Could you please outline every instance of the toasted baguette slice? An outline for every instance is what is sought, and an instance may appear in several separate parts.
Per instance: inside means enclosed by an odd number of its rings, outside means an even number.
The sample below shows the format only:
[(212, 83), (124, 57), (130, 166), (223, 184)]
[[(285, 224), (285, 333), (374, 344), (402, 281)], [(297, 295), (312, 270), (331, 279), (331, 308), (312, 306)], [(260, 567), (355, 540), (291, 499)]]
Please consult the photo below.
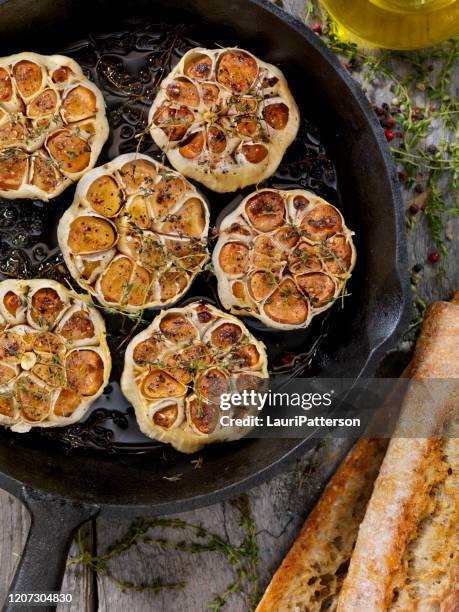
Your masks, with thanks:
[[(459, 406), (459, 305), (455, 303), (437, 302), (429, 307), (413, 359), (411, 373), (414, 383), (406, 397), (398, 427), (390, 444), (359, 532), (350, 567), (339, 598), (337, 612), (415, 612), (457, 612), (459, 608), (459, 436), (458, 426)], [(404, 437), (411, 422), (415, 431), (422, 431), (425, 437)], [(437, 437), (447, 425), (449, 430), (443, 438)], [(424, 390), (430, 388), (430, 396), (422, 397)], [(427, 384), (421, 385), (425, 379), (429, 379)]]
[(397, 439), (390, 446), (358, 536), (357, 543), (338, 603), (338, 612), (396, 612), (457, 612), (459, 608), (459, 438), (448, 438), (443, 440)]
[(306, 521), (296, 541), (273, 578), (257, 608), (257, 612), (285, 612), (335, 610), (338, 596), (356, 540), (359, 527), (387, 446), (387, 440), (379, 439), (362, 439), (353, 448), (330, 481), (318, 503)]

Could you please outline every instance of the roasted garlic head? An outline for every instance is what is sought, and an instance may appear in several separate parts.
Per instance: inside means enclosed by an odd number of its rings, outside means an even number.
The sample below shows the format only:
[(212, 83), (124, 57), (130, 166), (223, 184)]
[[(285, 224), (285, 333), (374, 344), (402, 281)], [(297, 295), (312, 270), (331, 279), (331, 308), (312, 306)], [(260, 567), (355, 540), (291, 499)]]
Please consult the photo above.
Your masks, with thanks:
[(219, 310), (209, 304), (194, 302), (182, 308), (174, 308), (160, 313), (149, 327), (133, 338), (127, 347), (121, 385), (123, 393), (134, 406), (138, 424), (142, 432), (149, 437), (169, 443), (178, 450), (184, 452), (195, 452), (205, 445), (214, 442), (238, 439), (247, 432), (247, 428), (221, 426), (220, 420), (221, 410), (219, 401), (221, 394), (256, 387), (268, 378), (266, 350), (262, 342), (258, 341), (238, 319)]
[(194, 278), (208, 260), (207, 239), (209, 224), (209, 211), (206, 201), (185, 178), (145, 155), (134, 153), (119, 156), (110, 162), (87, 173), (78, 184), (73, 203), (60, 220), (58, 231), (59, 242), (66, 264), (76, 281), (106, 306), (129, 312), (174, 303), (186, 292)]
[(170, 74), (165, 78), (150, 111), (149, 122), (152, 137), (165, 152), (172, 166), (183, 174), (218, 192), (230, 192), (251, 184), (259, 183), (275, 172), (286, 150), (296, 136), (299, 126), (299, 113), (284, 76), (278, 68), (260, 60), (248, 52), (237, 48), (213, 49), (196, 48), (187, 52)]
[(23, 198), (35, 198), (46, 201), (56, 196), (94, 166), (109, 132), (104, 100), (98, 88), (85, 77), (79, 65), (72, 59), (59, 55), (47, 56), (26, 52), (0, 58), (0, 196), (8, 199)]
[(111, 360), (105, 337), (105, 325), (103, 319), (92, 305), (88, 297), (71, 292), (55, 281), (47, 280), (7, 280), (0, 283), (0, 424), (19, 432), (27, 432), (33, 427), (53, 427), (67, 425), (81, 420), (92, 403), (102, 392), (109, 379), (111, 367)]
[(272, 189), (264, 189), (248, 195), (234, 211), (224, 218), (219, 229), (219, 236), (212, 258), (218, 281), (218, 293), (222, 305), (231, 312), (256, 317), (269, 327), (287, 330), (307, 327), (314, 316), (329, 308), (340, 294), (355, 265), (356, 255), (352, 239), (353, 232), (346, 227), (344, 220), (338, 209), (313, 193), (302, 190), (285, 191)]

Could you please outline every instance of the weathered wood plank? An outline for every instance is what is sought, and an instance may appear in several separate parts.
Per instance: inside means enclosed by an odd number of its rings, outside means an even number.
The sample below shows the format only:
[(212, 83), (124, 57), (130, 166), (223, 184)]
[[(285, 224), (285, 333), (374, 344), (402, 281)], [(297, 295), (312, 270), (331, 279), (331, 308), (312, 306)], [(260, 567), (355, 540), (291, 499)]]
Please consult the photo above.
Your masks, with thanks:
[(304, 0), (272, 0), (275, 5), (276, 5), (300, 20), (304, 20), (306, 14), (306, 10), (307, 2)]
[[(445, 273), (440, 274), (440, 265), (429, 263), (428, 256), (435, 248), (425, 217), (421, 212), (414, 219), (414, 226), (407, 232), (408, 246), (408, 266), (411, 271), (416, 264), (422, 267), (419, 273), (418, 290), (427, 303), (441, 299), (448, 300), (459, 286), (459, 217), (451, 215), (447, 222), (447, 245), (449, 253), (445, 263)], [(391, 103), (393, 96), (390, 90), (390, 84), (380, 79), (374, 80), (371, 84), (365, 83), (365, 92), (370, 101), (379, 107), (384, 103)], [(407, 208), (415, 198), (420, 206), (428, 193), (413, 194), (413, 190), (409, 191), (402, 189), (404, 200)], [(454, 194), (448, 184), (449, 178), (446, 174), (442, 190), (449, 200), (453, 203)], [(439, 140), (442, 136), (439, 131), (433, 131), (426, 141), (426, 146), (438, 144)], [(426, 102), (422, 93), (417, 92), (419, 106), (425, 106)], [(459, 74), (455, 73), (454, 78), (459, 88)], [(359, 77), (358, 73), (354, 76)], [(421, 180), (421, 184), (425, 181)]]
[(0, 491), (0, 549), (1, 553), (0, 574), (0, 601), (3, 602), (7, 595), (9, 585), (13, 576), (25, 542), (30, 523), (30, 519), (27, 511), (14, 497), (3, 491)]
[[(27, 511), (22, 504), (9, 494), (0, 490), (0, 549), (1, 553), (0, 574), (0, 602), (4, 602), (24, 545), (30, 525), (30, 519)], [(94, 596), (91, 572), (84, 568), (72, 566), (68, 568), (65, 574), (62, 592), (73, 594), (73, 600), (71, 605), (60, 606), (59, 609), (69, 612), (91, 612), (95, 609), (93, 604)], [(73, 546), (71, 554), (77, 554), (77, 550)], [(52, 537), (52, 526), (50, 526), (50, 537)]]

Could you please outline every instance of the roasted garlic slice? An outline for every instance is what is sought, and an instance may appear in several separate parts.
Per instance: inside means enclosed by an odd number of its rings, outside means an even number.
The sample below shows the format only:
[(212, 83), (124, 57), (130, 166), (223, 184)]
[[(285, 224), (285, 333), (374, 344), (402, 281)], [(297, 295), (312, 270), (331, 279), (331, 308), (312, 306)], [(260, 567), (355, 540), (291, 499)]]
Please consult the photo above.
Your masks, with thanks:
[(66, 263), (73, 277), (86, 290), (97, 297), (102, 304), (125, 311), (134, 312), (144, 308), (159, 307), (176, 302), (188, 289), (194, 278), (208, 260), (207, 239), (209, 224), (209, 211), (206, 201), (184, 177), (144, 155), (133, 153), (119, 156), (110, 162), (87, 173), (78, 184), (73, 203), (60, 220), (58, 231), (58, 239)]
[(219, 237), (213, 253), (213, 263), (218, 281), (218, 293), (222, 305), (231, 312), (256, 317), (269, 327), (287, 330), (307, 327), (312, 318), (330, 307), (340, 294), (355, 265), (356, 254), (352, 238), (354, 233), (346, 227), (344, 220), (338, 209), (313, 193), (302, 190), (285, 191), (272, 189), (262, 189), (247, 196), (234, 211), (224, 218), (219, 229)]
[(105, 336), (105, 325), (101, 316), (92, 305), (88, 297), (71, 292), (55, 281), (45, 279), (41, 280), (9, 280), (0, 282), (0, 424), (20, 433), (29, 431), (33, 427), (54, 427), (68, 425), (82, 419), (92, 403), (102, 392), (109, 379), (111, 367), (111, 359)]
[(286, 150), (296, 136), (299, 125), (299, 112), (284, 76), (278, 68), (260, 60), (248, 52), (237, 48), (210, 49), (196, 48), (187, 52), (163, 82), (149, 114), (150, 131), (154, 140), (166, 153), (171, 164), (176, 170), (217, 192), (229, 192), (264, 180), (275, 172)]
[[(238, 319), (206, 303), (194, 302), (182, 308), (174, 308), (160, 313), (149, 327), (133, 338), (127, 347), (121, 383), (122, 391), (135, 408), (137, 421), (142, 432), (149, 437), (169, 443), (179, 451), (190, 453), (198, 450), (205, 445), (214, 442), (238, 439), (247, 432), (247, 428), (222, 426), (220, 416), (225, 413), (220, 408), (220, 394), (259, 388), (268, 377), (266, 350), (264, 344), (256, 339)], [(237, 409), (233, 408), (228, 414), (233, 415)], [(245, 416), (242, 408), (239, 416)]]
[(47, 56), (26, 52), (0, 58), (0, 196), (10, 199), (21, 198), (35, 198), (46, 201), (58, 195), (73, 182), (78, 180), (86, 171), (94, 166), (109, 132), (104, 100), (98, 88), (85, 77), (79, 65), (68, 57), (57, 55)]

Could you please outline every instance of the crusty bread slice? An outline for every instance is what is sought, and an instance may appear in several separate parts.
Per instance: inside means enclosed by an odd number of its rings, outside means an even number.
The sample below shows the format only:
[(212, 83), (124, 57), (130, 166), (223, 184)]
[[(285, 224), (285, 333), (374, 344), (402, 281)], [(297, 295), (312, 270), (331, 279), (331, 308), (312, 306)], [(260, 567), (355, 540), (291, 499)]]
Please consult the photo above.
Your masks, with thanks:
[(457, 582), (457, 572), (459, 565), (459, 438), (444, 438), (431, 453), (424, 478), (428, 489), (420, 505), (421, 509), (417, 523), (404, 552), (399, 569), (394, 574), (391, 581), (392, 597), (387, 609), (399, 612), (413, 610), (455, 612), (459, 611), (459, 590)]
[[(458, 564), (459, 560), (459, 307), (457, 303), (436, 302), (429, 307), (412, 362), (411, 373), (414, 383), (407, 394), (398, 427), (390, 444), (359, 532), (356, 545), (338, 603), (337, 612), (435, 612), (459, 612)], [(422, 432), (424, 437), (409, 437), (410, 432)], [(447, 422), (450, 429), (444, 433)]]
[[(459, 439), (448, 438), (443, 440), (397, 439), (390, 446), (358, 536), (357, 543), (339, 600), (337, 610), (343, 612), (417, 611), (430, 612), (439, 611), (441, 603), (448, 597), (454, 597), (455, 568), (459, 560)], [(449, 612), (459, 608), (443, 608)]]
[[(329, 483), (316, 507), (306, 521), (295, 543), (273, 578), (258, 607), (256, 612), (376, 612), (380, 610), (395, 612), (459, 612), (459, 413), (454, 378), (459, 378), (459, 289), (450, 304), (439, 302), (429, 307), (413, 361), (402, 376), (418, 379), (445, 378), (444, 382), (432, 386), (438, 393), (438, 403), (431, 407), (434, 413), (430, 421), (425, 414), (415, 428), (426, 431), (426, 424), (432, 427), (432, 433), (440, 433), (445, 422), (449, 420), (449, 430), (443, 438), (393, 438), (373, 495), (373, 488), (386, 448), (386, 440), (364, 439), (357, 443)], [(418, 406), (430, 384), (414, 386), (408, 397), (400, 427), (406, 427), (417, 414)], [(347, 566), (352, 554), (351, 569), (346, 578)], [(359, 524), (365, 514), (364, 523), (359, 533)], [(369, 510), (364, 512), (371, 495)], [(357, 539), (356, 551), (351, 554)]]
[(316, 612), (336, 609), (338, 595), (343, 581), (357, 536), (359, 525), (363, 518), (368, 501), (387, 446), (387, 439), (362, 439), (353, 448), (330, 481), (318, 503), (307, 519), (296, 541), (273, 578), (257, 608), (257, 612)]

